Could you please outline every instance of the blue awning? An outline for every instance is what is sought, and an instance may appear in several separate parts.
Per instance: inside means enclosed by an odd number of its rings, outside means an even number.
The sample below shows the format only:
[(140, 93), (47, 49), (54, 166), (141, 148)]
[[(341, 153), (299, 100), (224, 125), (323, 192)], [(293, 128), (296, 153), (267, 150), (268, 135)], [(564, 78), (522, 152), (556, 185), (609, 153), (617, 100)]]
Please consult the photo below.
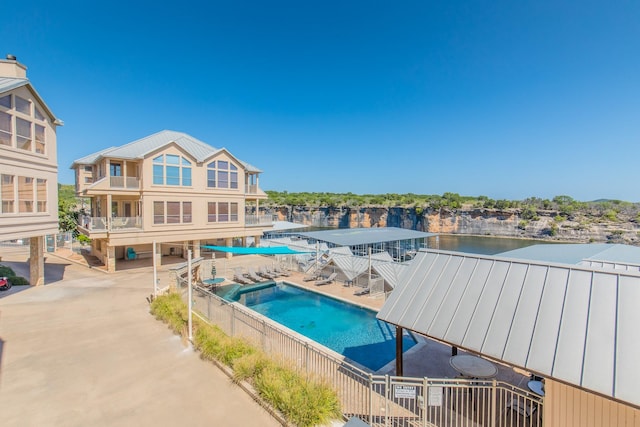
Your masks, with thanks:
[(203, 248), (211, 249), (211, 250), (224, 252), (236, 254), (251, 254), (274, 255), (295, 254), (314, 253), (316, 252), (309, 252), (297, 251), (293, 250), (286, 246), (272, 247), (240, 247), (218, 246), (214, 246), (204, 245)]

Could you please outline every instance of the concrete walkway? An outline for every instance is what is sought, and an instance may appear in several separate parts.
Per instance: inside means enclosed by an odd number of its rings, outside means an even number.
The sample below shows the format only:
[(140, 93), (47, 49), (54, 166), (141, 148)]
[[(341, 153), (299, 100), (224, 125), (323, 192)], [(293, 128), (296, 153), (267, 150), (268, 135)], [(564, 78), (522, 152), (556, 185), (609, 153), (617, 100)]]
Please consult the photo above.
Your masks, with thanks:
[[(148, 313), (148, 305), (145, 299), (152, 287), (152, 273), (150, 269), (139, 269), (107, 274), (48, 255), (45, 265), (46, 285), (41, 287), (15, 287), (9, 292), (0, 292), (0, 426), (177, 426), (276, 426), (280, 424), (214, 365), (199, 359), (198, 354), (186, 349), (181, 340)], [(2, 264), (12, 267), (18, 275), (28, 275), (27, 253), (1, 247)]]

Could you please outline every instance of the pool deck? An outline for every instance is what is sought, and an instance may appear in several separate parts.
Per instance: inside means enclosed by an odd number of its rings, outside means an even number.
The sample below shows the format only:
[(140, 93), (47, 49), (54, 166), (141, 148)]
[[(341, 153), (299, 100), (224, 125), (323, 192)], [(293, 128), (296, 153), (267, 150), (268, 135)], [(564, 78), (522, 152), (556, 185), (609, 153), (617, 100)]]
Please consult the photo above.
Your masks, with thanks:
[[(149, 315), (146, 300), (153, 288), (153, 270), (148, 259), (129, 262), (126, 270), (108, 274), (88, 264), (83, 257), (66, 257), (62, 253), (45, 255), (45, 285), (37, 287), (17, 286), (0, 294), (0, 400), (3, 405), (0, 414), (0, 425), (34, 426), (38, 425), (93, 426), (138, 425), (247, 426), (251, 425), (276, 426), (280, 424), (213, 364), (203, 361), (164, 325)], [(429, 340), (408, 350), (404, 357), (404, 375), (413, 377), (452, 378), (458, 375), (449, 365), (451, 347)], [(355, 289), (338, 282), (322, 286), (302, 280), (303, 274), (294, 273), (282, 280), (374, 309), (379, 309), (384, 302), (382, 298), (352, 295)], [(272, 265), (272, 259), (259, 256), (240, 256), (229, 259), (216, 259), (219, 276), (233, 278), (233, 267)], [(12, 267), (18, 275), (29, 276), (28, 247), (11, 249), (0, 248), (3, 264)], [(525, 389), (528, 377), (506, 366), (498, 365), (498, 378)], [(179, 257), (164, 258), (157, 274), (161, 281), (167, 281), (170, 266), (185, 262)], [(395, 366), (392, 362), (377, 373), (394, 374)]]
[[(454, 378), (459, 375), (449, 364), (452, 353), (451, 346), (423, 337), (418, 337), (420, 343), (405, 353), (403, 363), (404, 375), (414, 377), (449, 378)], [(305, 274), (291, 271), (289, 277), (284, 276), (274, 280), (288, 282), (307, 289), (337, 298), (378, 311), (385, 301), (383, 296), (374, 296), (366, 295), (358, 296), (353, 293), (361, 288), (346, 285), (338, 280), (326, 285), (316, 286), (314, 281), (304, 281)], [(245, 269), (250, 266), (256, 268), (262, 265), (272, 265), (272, 259), (267, 257), (255, 255), (246, 255), (223, 260), (217, 259), (216, 263), (219, 272), (224, 273), (226, 277), (232, 281), (234, 268), (240, 267)], [(529, 373), (493, 360), (498, 370), (497, 379), (525, 389), (529, 377)], [(395, 361), (393, 361), (375, 373), (395, 375)], [(458, 350), (458, 354), (465, 354), (463, 350)]]

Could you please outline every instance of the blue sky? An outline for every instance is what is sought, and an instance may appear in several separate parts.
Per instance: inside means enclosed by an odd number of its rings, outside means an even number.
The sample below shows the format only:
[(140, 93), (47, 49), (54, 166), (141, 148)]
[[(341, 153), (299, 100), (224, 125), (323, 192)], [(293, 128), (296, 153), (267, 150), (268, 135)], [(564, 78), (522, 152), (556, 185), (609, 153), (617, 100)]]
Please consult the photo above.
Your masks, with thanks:
[(164, 129), (183, 131), (261, 168), (261, 187), (268, 190), (324, 192), (441, 194), (447, 192), (509, 200), (565, 194), (584, 201), (605, 198), (640, 201), (638, 164), (640, 145), (640, 4), (636, 1), (483, 1), (276, 1), (184, 2), (59, 2), (9, 2), (3, 5), (4, 24), (0, 27), (1, 55), (12, 53), (28, 67), (28, 77), (56, 115), (66, 123), (58, 131), (59, 181), (73, 184), (73, 174), (68, 168), (75, 159), (110, 146), (121, 145)]

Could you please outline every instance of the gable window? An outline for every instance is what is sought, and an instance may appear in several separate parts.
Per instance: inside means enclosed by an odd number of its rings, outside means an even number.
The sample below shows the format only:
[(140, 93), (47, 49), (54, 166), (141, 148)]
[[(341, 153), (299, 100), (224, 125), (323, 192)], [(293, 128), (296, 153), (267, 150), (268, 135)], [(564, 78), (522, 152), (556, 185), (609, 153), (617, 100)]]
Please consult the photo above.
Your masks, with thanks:
[(7, 95), (0, 98), (0, 145), (4, 145), (39, 154), (45, 154), (45, 140), (46, 134), (45, 125), (45, 118), (41, 112), (36, 108), (32, 108), (32, 101), (20, 97), (16, 95)]
[(35, 108), (34, 111), (35, 118), (41, 121), (44, 121), (45, 119), (44, 115), (42, 114), (38, 108)]
[(207, 188), (223, 188), (238, 189), (238, 167), (227, 161), (218, 160), (220, 161), (213, 161), (207, 165)]
[(31, 135), (31, 123), (28, 121), (20, 118), (16, 118), (16, 137), (17, 147), (24, 150), (31, 151), (31, 142), (32, 144)]
[(42, 126), (36, 124), (34, 125), (35, 133), (35, 149), (36, 153), (44, 154), (45, 152), (45, 128)]
[(0, 111), (0, 144), (10, 146), (12, 145), (12, 132), (11, 119), (11, 115)]
[(19, 112), (27, 115), (31, 115), (31, 102), (18, 96), (15, 96), (15, 109)]
[(15, 197), (14, 176), (10, 175), (2, 174), (0, 178), (0, 197), (2, 201), (2, 213), (14, 213)]
[(168, 154), (164, 154), (153, 158), (153, 184), (160, 185), (183, 186), (192, 186), (191, 162), (181, 156)]

